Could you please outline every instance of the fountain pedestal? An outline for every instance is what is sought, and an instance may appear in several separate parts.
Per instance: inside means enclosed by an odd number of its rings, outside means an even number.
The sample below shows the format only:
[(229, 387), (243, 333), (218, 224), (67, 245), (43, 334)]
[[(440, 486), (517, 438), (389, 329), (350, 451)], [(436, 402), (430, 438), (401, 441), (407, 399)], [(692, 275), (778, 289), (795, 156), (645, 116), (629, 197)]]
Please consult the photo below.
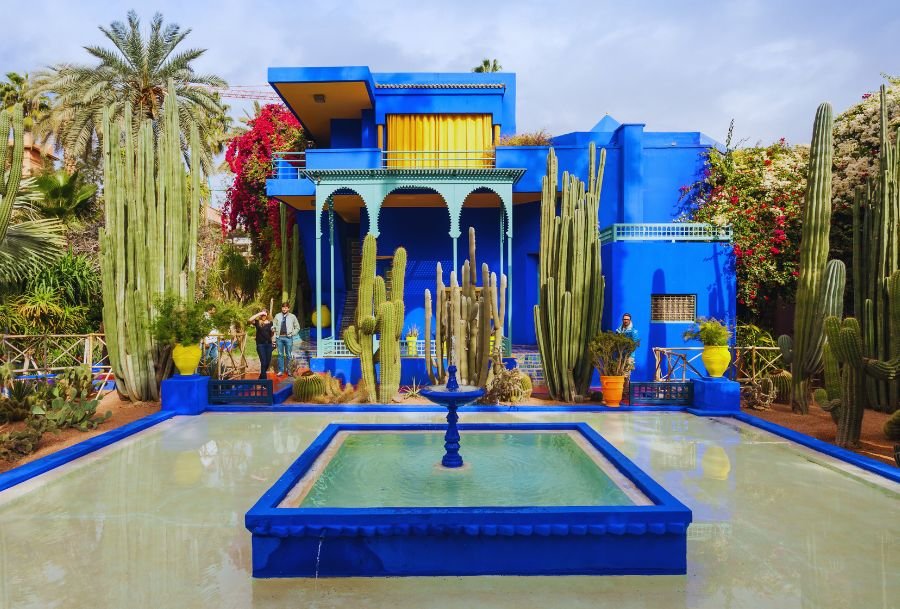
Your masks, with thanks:
[(421, 391), (421, 395), (434, 402), (448, 408), (448, 413), (446, 419), (448, 424), (445, 436), (445, 453), (441, 462), (443, 467), (450, 468), (458, 468), (463, 466), (464, 462), (459, 452), (460, 446), (460, 436), (458, 428), (458, 408), (472, 403), (484, 394), (484, 388), (469, 386), (459, 386), (456, 377), (456, 366), (452, 365), (447, 368), (449, 376), (446, 386), (430, 386)]

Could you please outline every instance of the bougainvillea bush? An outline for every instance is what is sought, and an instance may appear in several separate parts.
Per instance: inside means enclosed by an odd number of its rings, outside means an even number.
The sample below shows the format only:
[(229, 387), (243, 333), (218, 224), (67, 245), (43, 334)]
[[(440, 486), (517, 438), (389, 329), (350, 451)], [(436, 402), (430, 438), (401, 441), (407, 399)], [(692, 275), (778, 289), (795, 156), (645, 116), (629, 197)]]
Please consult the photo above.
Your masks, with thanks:
[(782, 139), (770, 145), (720, 151), (714, 148), (708, 153), (706, 169), (698, 182), (681, 188), (684, 221), (704, 222), (719, 226), (729, 225), (733, 227), (739, 315), (743, 320), (770, 327), (772, 312), (777, 301), (792, 302), (798, 271), (800, 231), (800, 215), (806, 188), (806, 176), (809, 150), (807, 146), (790, 146)]
[(255, 253), (267, 262), (272, 243), (278, 243), (279, 233), (279, 202), (266, 196), (265, 181), (270, 172), (274, 152), (300, 151), (308, 147), (302, 128), (294, 115), (282, 104), (269, 104), (261, 107), (255, 117), (248, 121), (248, 129), (230, 141), (226, 153), (226, 162), (235, 176), (233, 184), (229, 187), (223, 207), (223, 231), (230, 232), (239, 228), (245, 230), (251, 239)]

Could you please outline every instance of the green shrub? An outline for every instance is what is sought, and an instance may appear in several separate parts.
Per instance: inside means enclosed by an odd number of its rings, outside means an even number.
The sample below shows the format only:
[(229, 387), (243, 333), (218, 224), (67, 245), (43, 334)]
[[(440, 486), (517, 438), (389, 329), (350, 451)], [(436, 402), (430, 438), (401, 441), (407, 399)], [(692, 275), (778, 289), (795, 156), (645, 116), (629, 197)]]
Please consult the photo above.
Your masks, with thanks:
[(725, 325), (720, 321), (714, 318), (698, 318), (692, 327), (684, 332), (683, 337), (685, 341), (698, 340), (705, 346), (727, 346), (731, 333)]
[(625, 335), (610, 331), (605, 331), (597, 334), (591, 341), (589, 345), (595, 367), (601, 376), (626, 376), (633, 368), (633, 354), (639, 343)]
[(530, 132), (525, 132), (508, 136), (502, 136), (497, 144), (500, 146), (546, 146), (551, 144), (551, 134), (543, 128), (539, 130)]
[(161, 344), (170, 345), (180, 344), (185, 345), (199, 344), (201, 340), (209, 334), (213, 327), (213, 320), (207, 315), (203, 303), (189, 303), (168, 294), (157, 301), (157, 312), (151, 330), (154, 340)]

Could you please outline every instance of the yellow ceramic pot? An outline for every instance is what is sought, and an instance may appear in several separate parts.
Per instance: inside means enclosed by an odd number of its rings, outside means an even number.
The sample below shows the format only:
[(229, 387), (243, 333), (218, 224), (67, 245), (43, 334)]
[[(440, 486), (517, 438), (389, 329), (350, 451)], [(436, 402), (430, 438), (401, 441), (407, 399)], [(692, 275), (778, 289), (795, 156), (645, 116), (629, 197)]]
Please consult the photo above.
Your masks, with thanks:
[(605, 406), (618, 407), (620, 404), (623, 396), (624, 380), (625, 376), (600, 376), (601, 384), (601, 390), (604, 400)]
[(706, 450), (703, 455), (701, 462), (704, 477), (722, 481), (727, 480), (731, 467), (730, 460), (727, 453), (721, 446), (715, 445), (711, 445)]
[(173, 349), (173, 360), (176, 367), (181, 375), (191, 375), (195, 373), (200, 362), (202, 353), (200, 346), (198, 344), (185, 346), (178, 343)]
[(417, 344), (418, 340), (417, 336), (411, 335), (406, 336), (407, 354), (410, 356), (417, 356)]
[(701, 358), (709, 376), (712, 377), (722, 377), (731, 362), (731, 355), (728, 346), (705, 346), (702, 353)]

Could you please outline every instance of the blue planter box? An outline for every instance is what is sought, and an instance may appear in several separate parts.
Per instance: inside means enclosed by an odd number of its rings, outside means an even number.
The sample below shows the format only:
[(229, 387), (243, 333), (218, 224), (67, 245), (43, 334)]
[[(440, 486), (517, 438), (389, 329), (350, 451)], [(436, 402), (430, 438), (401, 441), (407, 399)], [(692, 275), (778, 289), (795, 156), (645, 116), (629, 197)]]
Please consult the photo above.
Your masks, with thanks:
[(692, 512), (586, 424), (581, 423), (460, 425), (461, 431), (576, 431), (652, 502), (648, 506), (616, 506), (356, 508), (306, 508), (277, 507), (341, 431), (444, 431), (441, 425), (376, 425), (330, 424), (247, 513), (244, 521), (252, 536), (253, 576), (258, 577), (331, 577), (469, 575), (686, 574), (686, 536)]

